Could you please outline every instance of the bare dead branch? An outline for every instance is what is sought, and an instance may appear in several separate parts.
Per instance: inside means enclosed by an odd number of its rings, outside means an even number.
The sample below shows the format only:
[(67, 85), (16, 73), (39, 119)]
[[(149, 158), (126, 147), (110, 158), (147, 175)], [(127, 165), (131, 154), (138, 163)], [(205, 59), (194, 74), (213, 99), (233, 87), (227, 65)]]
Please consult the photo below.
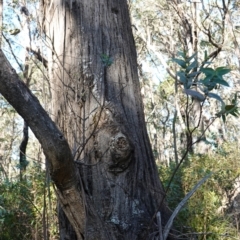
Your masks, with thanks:
[(34, 49), (30, 47), (26, 47), (26, 50), (34, 54), (37, 59), (41, 62), (42, 62), (45, 68), (48, 69), (48, 63), (47, 59), (43, 56), (39, 49), (38, 50), (34, 50)]
[(8, 38), (6, 38), (6, 36), (2, 33), (3, 38), (4, 38), (8, 45), (12, 55), (18, 65), (22, 72), (23, 71), (24, 71), (23, 67), (22, 66), (18, 60), (17, 57), (14, 52), (12, 48), (12, 46)]
[(158, 212), (156, 217), (157, 219), (159, 234), (159, 240), (165, 240), (163, 238), (162, 225), (161, 218), (161, 214), (162, 213)]
[(163, 240), (166, 240), (168, 236), (169, 232), (171, 229), (173, 222), (173, 221), (179, 212), (189, 199), (197, 190), (212, 174), (212, 173), (206, 176), (197, 183), (194, 187), (183, 199), (178, 205), (175, 209), (167, 223), (164, 230), (163, 235)]

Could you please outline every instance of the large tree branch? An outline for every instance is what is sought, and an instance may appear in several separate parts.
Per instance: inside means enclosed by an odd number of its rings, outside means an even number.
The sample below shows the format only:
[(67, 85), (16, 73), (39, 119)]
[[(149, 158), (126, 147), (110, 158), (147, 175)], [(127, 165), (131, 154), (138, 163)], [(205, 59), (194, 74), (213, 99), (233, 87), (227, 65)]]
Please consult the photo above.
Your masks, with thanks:
[[(21, 81), (16, 72), (13, 68), (12, 68), (1, 49), (0, 52), (0, 92), (22, 117), (31, 129), (39, 141), (49, 162), (50, 172), (52, 179), (58, 188), (57, 192), (65, 213), (73, 226), (79, 240), (81, 240), (85, 230), (84, 220), (85, 218), (85, 211), (82, 197), (79, 192), (78, 187), (76, 184), (76, 174), (74, 168), (73, 156), (67, 141), (43, 108), (36, 97), (30, 91), (23, 81)], [(76, 211), (77, 208), (80, 211)]]
[(23, 81), (20, 80), (15, 70), (13, 69), (1, 49), (0, 51), (0, 64), (1, 68), (0, 73), (0, 92), (22, 117), (27, 123), (41, 144), (50, 166), (50, 172), (53, 180), (59, 189), (62, 190), (70, 188), (75, 184), (75, 174), (72, 154), (68, 144), (62, 133), (59, 130), (43, 108), (36, 97), (32, 94)]

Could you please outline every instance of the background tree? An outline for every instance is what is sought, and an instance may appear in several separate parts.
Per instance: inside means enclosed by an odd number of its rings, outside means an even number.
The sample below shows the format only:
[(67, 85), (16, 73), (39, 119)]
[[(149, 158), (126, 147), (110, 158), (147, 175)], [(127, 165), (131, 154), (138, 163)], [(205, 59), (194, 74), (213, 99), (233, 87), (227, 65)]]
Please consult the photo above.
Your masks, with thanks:
[[(191, 116), (191, 119), (196, 113), (197, 108), (200, 113), (201, 107), (195, 102), (192, 106), (192, 111), (186, 116), (185, 112), (186, 108), (191, 108), (191, 100), (188, 107), (186, 105), (186, 93), (182, 94), (183, 88), (178, 72), (182, 66), (171, 60), (175, 58), (184, 60), (179, 56), (179, 52), (184, 53), (186, 57), (191, 57), (195, 53), (191, 61), (192, 65), (192, 74), (189, 75), (192, 81), (188, 88), (193, 90), (200, 91), (198, 81), (204, 77), (200, 74), (194, 75), (194, 71), (203, 67), (209, 67), (215, 69), (222, 66), (231, 69), (230, 73), (224, 77), (232, 88), (227, 90), (221, 87), (213, 92), (220, 94), (221, 98), (229, 104), (233, 98), (234, 93), (238, 91), (238, 85), (236, 77), (238, 65), (234, 59), (238, 59), (238, 38), (237, 21), (238, 9), (237, 1), (217, 1), (213, 0), (208, 2), (200, 1), (149, 1), (146, 7), (142, 7), (142, 1), (134, 1), (131, 5), (134, 30), (136, 41), (139, 51), (139, 60), (143, 65), (142, 69), (146, 71), (147, 68), (145, 62), (150, 60), (152, 68), (158, 67), (159, 70), (154, 73), (161, 81), (159, 87), (151, 88), (156, 92), (154, 100), (164, 104), (153, 104), (155, 110), (150, 112), (154, 119), (154, 114), (159, 113), (159, 116), (167, 115), (168, 121), (163, 124), (157, 124), (163, 128), (167, 127), (170, 131), (164, 132), (171, 132), (170, 137), (172, 145), (168, 142), (162, 143), (160, 138), (158, 138), (160, 144), (158, 148), (169, 154), (162, 155), (161, 161), (164, 161), (164, 156), (168, 156), (176, 162), (180, 159), (182, 155), (181, 151), (187, 147), (188, 143), (199, 141), (195, 148), (196, 152), (205, 152), (211, 145), (205, 144), (206, 140), (212, 142), (223, 142), (226, 138), (227, 130), (234, 121), (234, 127), (240, 128), (233, 118), (224, 127), (219, 120), (215, 121), (201, 137), (202, 130), (208, 126), (210, 118), (214, 117), (220, 104), (212, 99), (208, 100), (209, 104), (202, 113), (199, 130), (192, 134), (187, 129), (189, 128), (187, 119)], [(159, 73), (163, 68), (166, 70), (164, 75)], [(143, 88), (146, 88), (147, 81), (143, 81)], [(174, 152), (166, 150), (174, 146)], [(154, 76), (147, 77), (149, 82)], [(191, 124), (190, 129), (198, 124)], [(155, 82), (148, 85), (156, 85), (156, 79)], [(152, 101), (152, 97), (147, 101)], [(156, 139), (151, 141), (156, 143)], [(161, 147), (166, 146), (164, 150)], [(158, 121), (159, 117), (154, 120)]]
[[(169, 188), (168, 201), (173, 209), (188, 191), (185, 187), (184, 173), (189, 171), (193, 178), (187, 182), (195, 182), (199, 172), (215, 171), (206, 163), (197, 169), (195, 167), (199, 158), (187, 155), (186, 152), (191, 152), (208, 159), (211, 163), (216, 163), (216, 174), (218, 176), (217, 165), (214, 152), (228, 158), (232, 154), (238, 154), (239, 150), (238, 140), (234, 136), (238, 136), (239, 130), (238, 118), (229, 116), (225, 122), (218, 117), (226, 117), (218, 114), (223, 106), (221, 100), (225, 101), (225, 104), (237, 107), (238, 94), (234, 95), (238, 90), (238, 81), (235, 77), (238, 73), (238, 51), (239, 34), (237, 29), (238, 1), (148, 1), (147, 5), (141, 1), (133, 1), (131, 5), (133, 24), (139, 59), (139, 70), (142, 82), (142, 92), (144, 97), (146, 118), (153, 149), (158, 161), (167, 165), (169, 167), (163, 170), (160, 164), (161, 177), (167, 173), (168, 178), (164, 178), (164, 185)], [(197, 97), (208, 96), (202, 92), (199, 81), (205, 78), (205, 74), (198, 74), (207, 58), (207, 67), (216, 70), (220, 65), (232, 70), (224, 78), (230, 87), (219, 86), (214, 89), (203, 106), (194, 104)], [(232, 188), (238, 184), (237, 173), (233, 173), (231, 189), (226, 195), (223, 187), (221, 190), (222, 201), (232, 205), (233, 201)], [(200, 239), (211, 239), (212, 236), (202, 231), (190, 235)], [(201, 115), (200, 124), (192, 121), (195, 114)], [(221, 144), (228, 142), (238, 147), (234, 150)], [(183, 83), (185, 76), (189, 77), (187, 91)], [(219, 219), (221, 215), (216, 210), (214, 218), (219, 220), (219, 226), (222, 226)], [(214, 239), (221, 239), (219, 228), (215, 233)], [(189, 226), (182, 217), (178, 223)], [(203, 191), (204, 198), (209, 200), (208, 192)], [(220, 161), (223, 172), (227, 167)], [(194, 220), (189, 217), (193, 223), (197, 217), (192, 211)], [(223, 211), (224, 217), (228, 219), (227, 211)], [(171, 175), (179, 170), (174, 179)], [(186, 232), (196, 231), (196, 224), (193, 229)], [(229, 164), (234, 168), (237, 162)], [(179, 161), (184, 164), (179, 168)], [(208, 208), (207, 204), (200, 209)], [(234, 191), (239, 192), (238, 186)], [(211, 219), (210, 213), (206, 218)], [(194, 204), (192, 199), (189, 204)], [(200, 125), (198, 128), (192, 127)], [(187, 67), (189, 72), (185, 71)], [(198, 95), (198, 92), (204, 95)]]

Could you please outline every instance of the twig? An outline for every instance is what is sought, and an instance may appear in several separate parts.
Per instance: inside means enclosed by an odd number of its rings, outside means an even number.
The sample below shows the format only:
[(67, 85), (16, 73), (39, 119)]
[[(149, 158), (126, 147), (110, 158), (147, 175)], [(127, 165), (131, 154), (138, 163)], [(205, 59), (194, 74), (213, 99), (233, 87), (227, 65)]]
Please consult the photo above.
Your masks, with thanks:
[(30, 47), (26, 47), (26, 50), (33, 53), (40, 62), (42, 62), (45, 68), (48, 69), (48, 62), (46, 58), (44, 57), (43, 56), (40, 51), (40, 49), (36, 50), (34, 50), (34, 49)]
[(162, 224), (161, 219), (161, 215), (160, 211), (159, 211), (156, 216), (158, 225), (159, 235), (159, 240), (164, 240), (163, 237)]
[(13, 57), (14, 57), (15, 60), (22, 72), (23, 71), (24, 71), (23, 67), (22, 66), (18, 60), (16, 55), (15, 54), (13, 50), (10, 42), (8, 38), (6, 38), (6, 37), (2, 32), (2, 35), (5, 40), (9, 46), (11, 52)]

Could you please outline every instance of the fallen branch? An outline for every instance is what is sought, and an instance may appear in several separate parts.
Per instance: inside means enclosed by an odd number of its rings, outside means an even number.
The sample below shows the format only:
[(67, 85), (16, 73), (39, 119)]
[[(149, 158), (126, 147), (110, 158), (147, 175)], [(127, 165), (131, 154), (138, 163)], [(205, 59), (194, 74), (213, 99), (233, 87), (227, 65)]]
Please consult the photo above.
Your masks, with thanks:
[(197, 183), (194, 187), (184, 198), (178, 205), (175, 209), (167, 223), (164, 230), (163, 235), (163, 240), (166, 240), (168, 236), (168, 235), (173, 223), (173, 221), (179, 212), (186, 203), (188, 200), (196, 191), (212, 174), (211, 172), (210, 174), (206, 176)]

